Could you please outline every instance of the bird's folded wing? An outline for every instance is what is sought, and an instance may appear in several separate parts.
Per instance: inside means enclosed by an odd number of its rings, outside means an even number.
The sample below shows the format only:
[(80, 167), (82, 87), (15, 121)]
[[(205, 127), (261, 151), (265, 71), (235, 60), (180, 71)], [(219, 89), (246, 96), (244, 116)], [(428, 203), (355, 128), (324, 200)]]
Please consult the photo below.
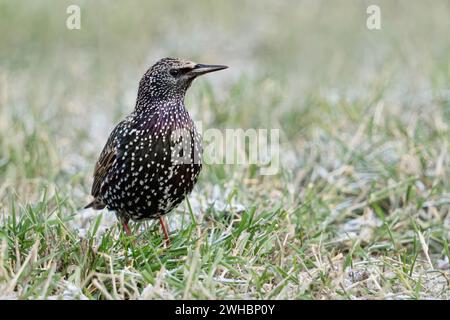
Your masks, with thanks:
[(127, 121), (126, 119), (118, 124), (112, 132), (106, 144), (103, 149), (97, 162), (94, 171), (94, 179), (91, 191), (92, 196), (97, 197), (100, 195), (100, 189), (103, 181), (104, 181), (115, 162), (117, 158), (118, 149), (117, 142), (117, 133), (126, 125)]
[(116, 159), (116, 148), (108, 141), (103, 150), (96, 164), (94, 172), (94, 179), (92, 187), (91, 194), (95, 197), (99, 196), (101, 184), (108, 173), (113, 164)]

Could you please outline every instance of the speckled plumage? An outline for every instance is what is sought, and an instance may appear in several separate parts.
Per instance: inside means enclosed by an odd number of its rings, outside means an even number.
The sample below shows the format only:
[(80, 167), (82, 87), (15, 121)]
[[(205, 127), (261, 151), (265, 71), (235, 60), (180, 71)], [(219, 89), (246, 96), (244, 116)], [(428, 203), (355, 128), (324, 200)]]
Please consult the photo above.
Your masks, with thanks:
[(94, 171), (94, 180), (91, 193), (95, 200), (87, 206), (98, 210), (106, 207), (110, 210), (115, 211), (118, 217), (125, 225), (129, 220), (156, 219), (168, 213), (180, 203), (188, 193), (192, 191), (202, 167), (201, 158), (202, 153), (201, 138), (184, 104), (184, 98), (186, 91), (196, 77), (202, 74), (227, 68), (223, 66), (204, 65), (181, 59), (166, 58), (159, 61), (146, 72), (140, 82), (135, 110), (115, 127), (102, 151)]

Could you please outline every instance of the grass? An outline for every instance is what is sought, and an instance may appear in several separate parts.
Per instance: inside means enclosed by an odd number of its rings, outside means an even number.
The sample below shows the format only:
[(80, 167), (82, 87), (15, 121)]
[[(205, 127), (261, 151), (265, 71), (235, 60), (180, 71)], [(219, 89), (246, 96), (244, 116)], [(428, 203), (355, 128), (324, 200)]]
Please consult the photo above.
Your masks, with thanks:
[[(5, 49), (0, 52), (0, 298), (19, 299), (449, 299), (450, 177), (450, 76), (448, 34), (448, 3), (437, 0), (432, 7), (422, 3), (378, 1), (383, 11), (382, 30), (373, 33), (365, 28), (365, 7), (358, 2), (267, 3), (257, 8), (244, 1), (236, 13), (234, 2), (177, 4), (170, 2), (136, 2), (129, 5), (79, 1), (82, 12), (82, 31), (68, 31), (64, 26), (66, 2), (37, 1), (17, 4), (0, 0), (0, 28), (16, 31), (0, 35)], [(207, 165), (192, 195), (167, 218), (171, 228), (171, 245), (165, 248), (161, 230), (155, 221), (132, 225), (134, 238), (124, 236), (112, 213), (80, 210), (88, 201), (94, 163), (113, 125), (133, 108), (138, 80), (145, 69), (158, 58), (171, 55), (187, 57), (197, 61), (230, 64), (230, 70), (195, 82), (186, 100), (194, 119), (203, 121), (203, 128), (277, 128), (281, 130), (280, 172), (273, 176), (259, 176), (257, 166)]]

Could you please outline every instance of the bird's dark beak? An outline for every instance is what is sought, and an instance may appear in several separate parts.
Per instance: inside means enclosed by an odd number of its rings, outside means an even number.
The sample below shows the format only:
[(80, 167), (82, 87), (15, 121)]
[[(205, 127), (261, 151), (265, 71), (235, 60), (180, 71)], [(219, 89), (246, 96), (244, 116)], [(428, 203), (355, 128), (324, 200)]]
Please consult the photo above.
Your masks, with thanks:
[(228, 66), (220, 65), (214, 65), (200, 64), (196, 64), (194, 68), (193, 69), (189, 71), (189, 75), (196, 76), (202, 75), (208, 73), (217, 71), (222, 70), (228, 68)]

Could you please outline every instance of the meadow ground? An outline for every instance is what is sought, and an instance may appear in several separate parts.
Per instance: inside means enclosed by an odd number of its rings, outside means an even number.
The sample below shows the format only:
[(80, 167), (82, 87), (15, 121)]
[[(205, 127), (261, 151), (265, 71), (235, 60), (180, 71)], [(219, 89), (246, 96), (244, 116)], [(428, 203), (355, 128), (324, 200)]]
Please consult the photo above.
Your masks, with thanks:
[[(129, 2), (90, 1), (0, 1), (0, 247), (0, 298), (15, 299), (150, 299), (216, 299), (235, 298), (266, 299), (449, 299), (450, 173), (450, 6), (448, 1), (372, 1), (382, 8), (382, 30), (371, 31), (366, 28), (366, 2), (358, 1), (251, 1), (137, 1)], [(150, 64), (165, 56), (179, 56), (206, 63), (228, 64), (230, 69), (194, 82), (185, 101), (194, 119), (202, 122), (205, 128), (255, 128), (280, 129), (280, 170), (276, 175), (261, 176), (257, 165), (207, 165), (192, 195), (167, 218), (172, 228), (172, 245), (165, 249), (157, 222), (133, 224), (134, 240), (123, 235), (112, 213), (79, 210), (88, 202), (94, 164), (113, 126), (133, 108), (139, 78)], [(79, 4), (82, 16), (82, 30), (68, 30), (65, 25), (67, 5)]]

